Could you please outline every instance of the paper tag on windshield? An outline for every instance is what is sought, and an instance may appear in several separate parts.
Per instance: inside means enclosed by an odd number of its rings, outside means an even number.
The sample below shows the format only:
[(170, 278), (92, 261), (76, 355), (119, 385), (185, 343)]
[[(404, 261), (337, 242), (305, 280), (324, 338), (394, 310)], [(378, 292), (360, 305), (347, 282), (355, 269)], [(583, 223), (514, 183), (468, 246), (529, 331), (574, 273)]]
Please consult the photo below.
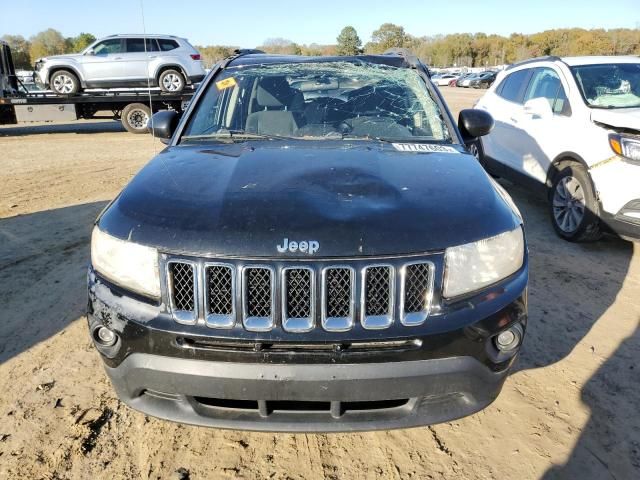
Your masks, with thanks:
[(226, 89), (232, 87), (236, 86), (236, 82), (234, 77), (229, 77), (229, 78), (216, 82), (216, 87), (220, 90)]
[(449, 146), (434, 144), (405, 143), (404, 143), (393, 143), (393, 146), (396, 150), (404, 152), (431, 153), (461, 153), (453, 147)]

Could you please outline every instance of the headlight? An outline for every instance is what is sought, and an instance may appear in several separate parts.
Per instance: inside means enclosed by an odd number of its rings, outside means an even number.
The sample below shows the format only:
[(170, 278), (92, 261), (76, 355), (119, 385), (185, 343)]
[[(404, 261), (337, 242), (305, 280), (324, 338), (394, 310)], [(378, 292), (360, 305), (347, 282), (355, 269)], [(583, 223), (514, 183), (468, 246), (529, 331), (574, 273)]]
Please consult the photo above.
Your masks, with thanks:
[(610, 133), (609, 138), (609, 145), (616, 154), (624, 157), (629, 160), (640, 163), (640, 138), (633, 138)]
[(509, 276), (521, 268), (524, 260), (524, 240), (522, 228), (520, 226), (514, 230), (475, 242), (445, 249), (445, 275), (443, 296), (449, 298), (454, 297), (483, 288)]
[(98, 227), (94, 227), (92, 235), (91, 250), (91, 257), (93, 268), (109, 280), (116, 284), (142, 294), (153, 297), (160, 297), (160, 286), (158, 260), (158, 253), (156, 249), (115, 238), (101, 231)]

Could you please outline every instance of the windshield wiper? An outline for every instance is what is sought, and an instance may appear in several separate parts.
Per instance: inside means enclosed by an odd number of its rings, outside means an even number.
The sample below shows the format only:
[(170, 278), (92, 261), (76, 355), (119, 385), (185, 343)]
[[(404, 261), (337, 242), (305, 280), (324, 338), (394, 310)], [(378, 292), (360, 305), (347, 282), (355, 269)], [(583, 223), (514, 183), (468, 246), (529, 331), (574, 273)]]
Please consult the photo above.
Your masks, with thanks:
[(241, 130), (232, 130), (222, 129), (209, 134), (193, 135), (182, 137), (182, 140), (192, 140), (215, 139), (236, 139), (240, 140), (255, 139), (273, 139), (278, 140), (291, 139), (295, 137), (279, 135), (254, 133)]

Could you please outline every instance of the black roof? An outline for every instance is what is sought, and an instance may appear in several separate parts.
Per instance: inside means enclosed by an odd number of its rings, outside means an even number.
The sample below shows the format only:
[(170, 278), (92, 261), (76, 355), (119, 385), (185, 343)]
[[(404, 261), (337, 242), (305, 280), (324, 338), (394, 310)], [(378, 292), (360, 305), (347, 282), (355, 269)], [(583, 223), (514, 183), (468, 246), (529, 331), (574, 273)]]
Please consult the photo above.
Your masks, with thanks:
[(405, 57), (397, 54), (369, 55), (343, 56), (311, 56), (281, 55), (258, 53), (241, 53), (229, 58), (230, 61), (225, 65), (226, 67), (246, 65), (260, 65), (271, 64), (294, 63), (320, 63), (339, 62), (362, 63), (371, 63), (385, 65), (400, 68), (416, 68), (415, 64)]

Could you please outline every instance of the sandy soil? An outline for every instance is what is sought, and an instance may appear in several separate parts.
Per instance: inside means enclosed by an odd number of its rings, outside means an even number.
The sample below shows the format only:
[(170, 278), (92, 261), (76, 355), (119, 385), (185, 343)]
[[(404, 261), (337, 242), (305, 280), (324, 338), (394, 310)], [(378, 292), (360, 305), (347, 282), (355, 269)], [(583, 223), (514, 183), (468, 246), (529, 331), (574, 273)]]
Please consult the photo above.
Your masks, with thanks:
[[(0, 478), (121, 478), (186, 479), (223, 478), (328, 479), (361, 478), (441, 479), (531, 478), (640, 479), (640, 341), (640, 245), (609, 238), (591, 245), (572, 245), (556, 238), (549, 223), (545, 204), (522, 189), (506, 184), (525, 217), (531, 255), (530, 322), (524, 350), (499, 399), (484, 411), (459, 421), (423, 428), (374, 433), (317, 435), (261, 434), (204, 429), (160, 421), (131, 410), (116, 399), (88, 337), (85, 320), (85, 272), (91, 223), (102, 208), (159, 148), (148, 136), (128, 135), (114, 122), (79, 122), (74, 124), (0, 128), (0, 405)], [(454, 110), (472, 105), (479, 92), (443, 88)]]

